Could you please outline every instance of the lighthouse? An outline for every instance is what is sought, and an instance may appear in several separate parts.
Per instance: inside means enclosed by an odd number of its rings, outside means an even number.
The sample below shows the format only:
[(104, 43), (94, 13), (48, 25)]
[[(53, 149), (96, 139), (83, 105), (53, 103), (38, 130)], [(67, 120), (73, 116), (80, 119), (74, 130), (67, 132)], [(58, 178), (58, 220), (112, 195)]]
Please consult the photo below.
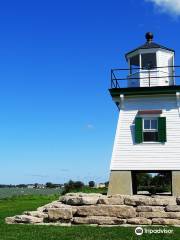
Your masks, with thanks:
[(119, 111), (119, 116), (112, 154), (110, 168), (110, 172), (108, 194), (128, 194), (130, 195), (137, 194), (136, 173), (162, 173), (169, 174), (171, 181), (171, 194), (175, 196), (180, 196), (180, 86), (176, 83), (178, 79), (176, 72), (179, 68), (174, 63), (175, 50), (161, 45), (154, 42), (153, 33), (149, 32), (145, 34), (146, 39), (144, 44), (125, 54), (125, 58), (128, 66), (126, 69), (111, 69), (111, 87), (109, 91), (114, 102), (117, 106)]

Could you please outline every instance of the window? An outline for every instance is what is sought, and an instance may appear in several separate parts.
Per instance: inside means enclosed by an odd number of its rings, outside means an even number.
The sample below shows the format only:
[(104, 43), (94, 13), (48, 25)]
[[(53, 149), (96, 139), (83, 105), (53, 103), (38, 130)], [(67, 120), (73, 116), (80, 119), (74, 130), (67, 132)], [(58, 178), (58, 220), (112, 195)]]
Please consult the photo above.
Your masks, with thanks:
[(145, 69), (151, 69), (155, 68), (157, 64), (156, 61), (156, 53), (145, 53), (147, 54), (143, 54), (141, 55), (142, 63), (142, 68)]
[(135, 120), (135, 143), (150, 142), (159, 142), (164, 143), (167, 141), (166, 134), (166, 117), (158, 117), (154, 118), (152, 117), (144, 118), (140, 117), (136, 117)]
[(143, 119), (143, 141), (146, 142), (157, 142), (158, 140), (158, 122), (157, 118), (154, 118), (150, 119)]
[(130, 74), (132, 74), (138, 72), (138, 68), (140, 67), (139, 56), (140, 55), (135, 55), (137, 56), (132, 56), (134, 57), (130, 58)]
[(172, 176), (171, 171), (139, 171), (135, 170), (137, 171), (132, 171), (132, 186), (133, 194), (148, 195), (154, 194), (161, 195), (171, 195), (172, 193)]

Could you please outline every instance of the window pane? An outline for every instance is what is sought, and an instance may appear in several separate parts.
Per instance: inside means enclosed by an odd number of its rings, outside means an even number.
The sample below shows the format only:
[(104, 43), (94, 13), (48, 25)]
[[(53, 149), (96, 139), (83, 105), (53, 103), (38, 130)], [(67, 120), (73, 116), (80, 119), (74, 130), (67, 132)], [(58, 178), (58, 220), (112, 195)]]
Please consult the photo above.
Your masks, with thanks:
[(158, 132), (145, 132), (143, 133), (144, 137), (144, 142), (157, 142), (158, 140)]
[(157, 120), (151, 120), (151, 129), (157, 129)]
[(141, 55), (142, 63), (142, 68), (145, 69), (152, 69), (156, 67), (156, 53), (145, 53), (147, 54), (143, 54)]
[(150, 120), (144, 120), (144, 129), (150, 129)]
[(130, 64), (131, 74), (138, 72), (138, 69), (136, 69), (140, 67), (139, 60), (139, 55), (137, 55), (131, 58), (130, 59)]

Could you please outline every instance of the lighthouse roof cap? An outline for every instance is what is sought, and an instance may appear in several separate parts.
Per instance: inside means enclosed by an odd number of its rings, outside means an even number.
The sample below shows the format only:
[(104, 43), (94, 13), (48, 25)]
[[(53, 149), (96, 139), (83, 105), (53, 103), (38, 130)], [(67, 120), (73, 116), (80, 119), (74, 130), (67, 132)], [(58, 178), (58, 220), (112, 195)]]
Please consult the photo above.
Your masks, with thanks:
[(145, 42), (146, 43), (140, 46), (125, 54), (126, 57), (126, 59), (129, 54), (141, 49), (154, 49), (154, 48), (167, 50), (172, 52), (176, 52), (173, 49), (163, 46), (157, 43), (153, 42), (153, 34), (151, 32), (147, 32), (149, 33), (146, 33), (145, 37), (147, 41)]

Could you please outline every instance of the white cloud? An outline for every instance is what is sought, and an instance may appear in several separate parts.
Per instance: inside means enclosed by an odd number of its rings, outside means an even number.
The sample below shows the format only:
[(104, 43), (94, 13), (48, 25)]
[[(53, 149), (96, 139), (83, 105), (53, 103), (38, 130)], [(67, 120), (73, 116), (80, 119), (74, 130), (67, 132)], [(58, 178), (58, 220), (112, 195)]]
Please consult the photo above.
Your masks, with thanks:
[(158, 6), (158, 9), (162, 12), (166, 12), (174, 16), (174, 17), (176, 16), (180, 16), (180, 0), (145, 0), (146, 2), (150, 2), (154, 3), (157, 8)]

